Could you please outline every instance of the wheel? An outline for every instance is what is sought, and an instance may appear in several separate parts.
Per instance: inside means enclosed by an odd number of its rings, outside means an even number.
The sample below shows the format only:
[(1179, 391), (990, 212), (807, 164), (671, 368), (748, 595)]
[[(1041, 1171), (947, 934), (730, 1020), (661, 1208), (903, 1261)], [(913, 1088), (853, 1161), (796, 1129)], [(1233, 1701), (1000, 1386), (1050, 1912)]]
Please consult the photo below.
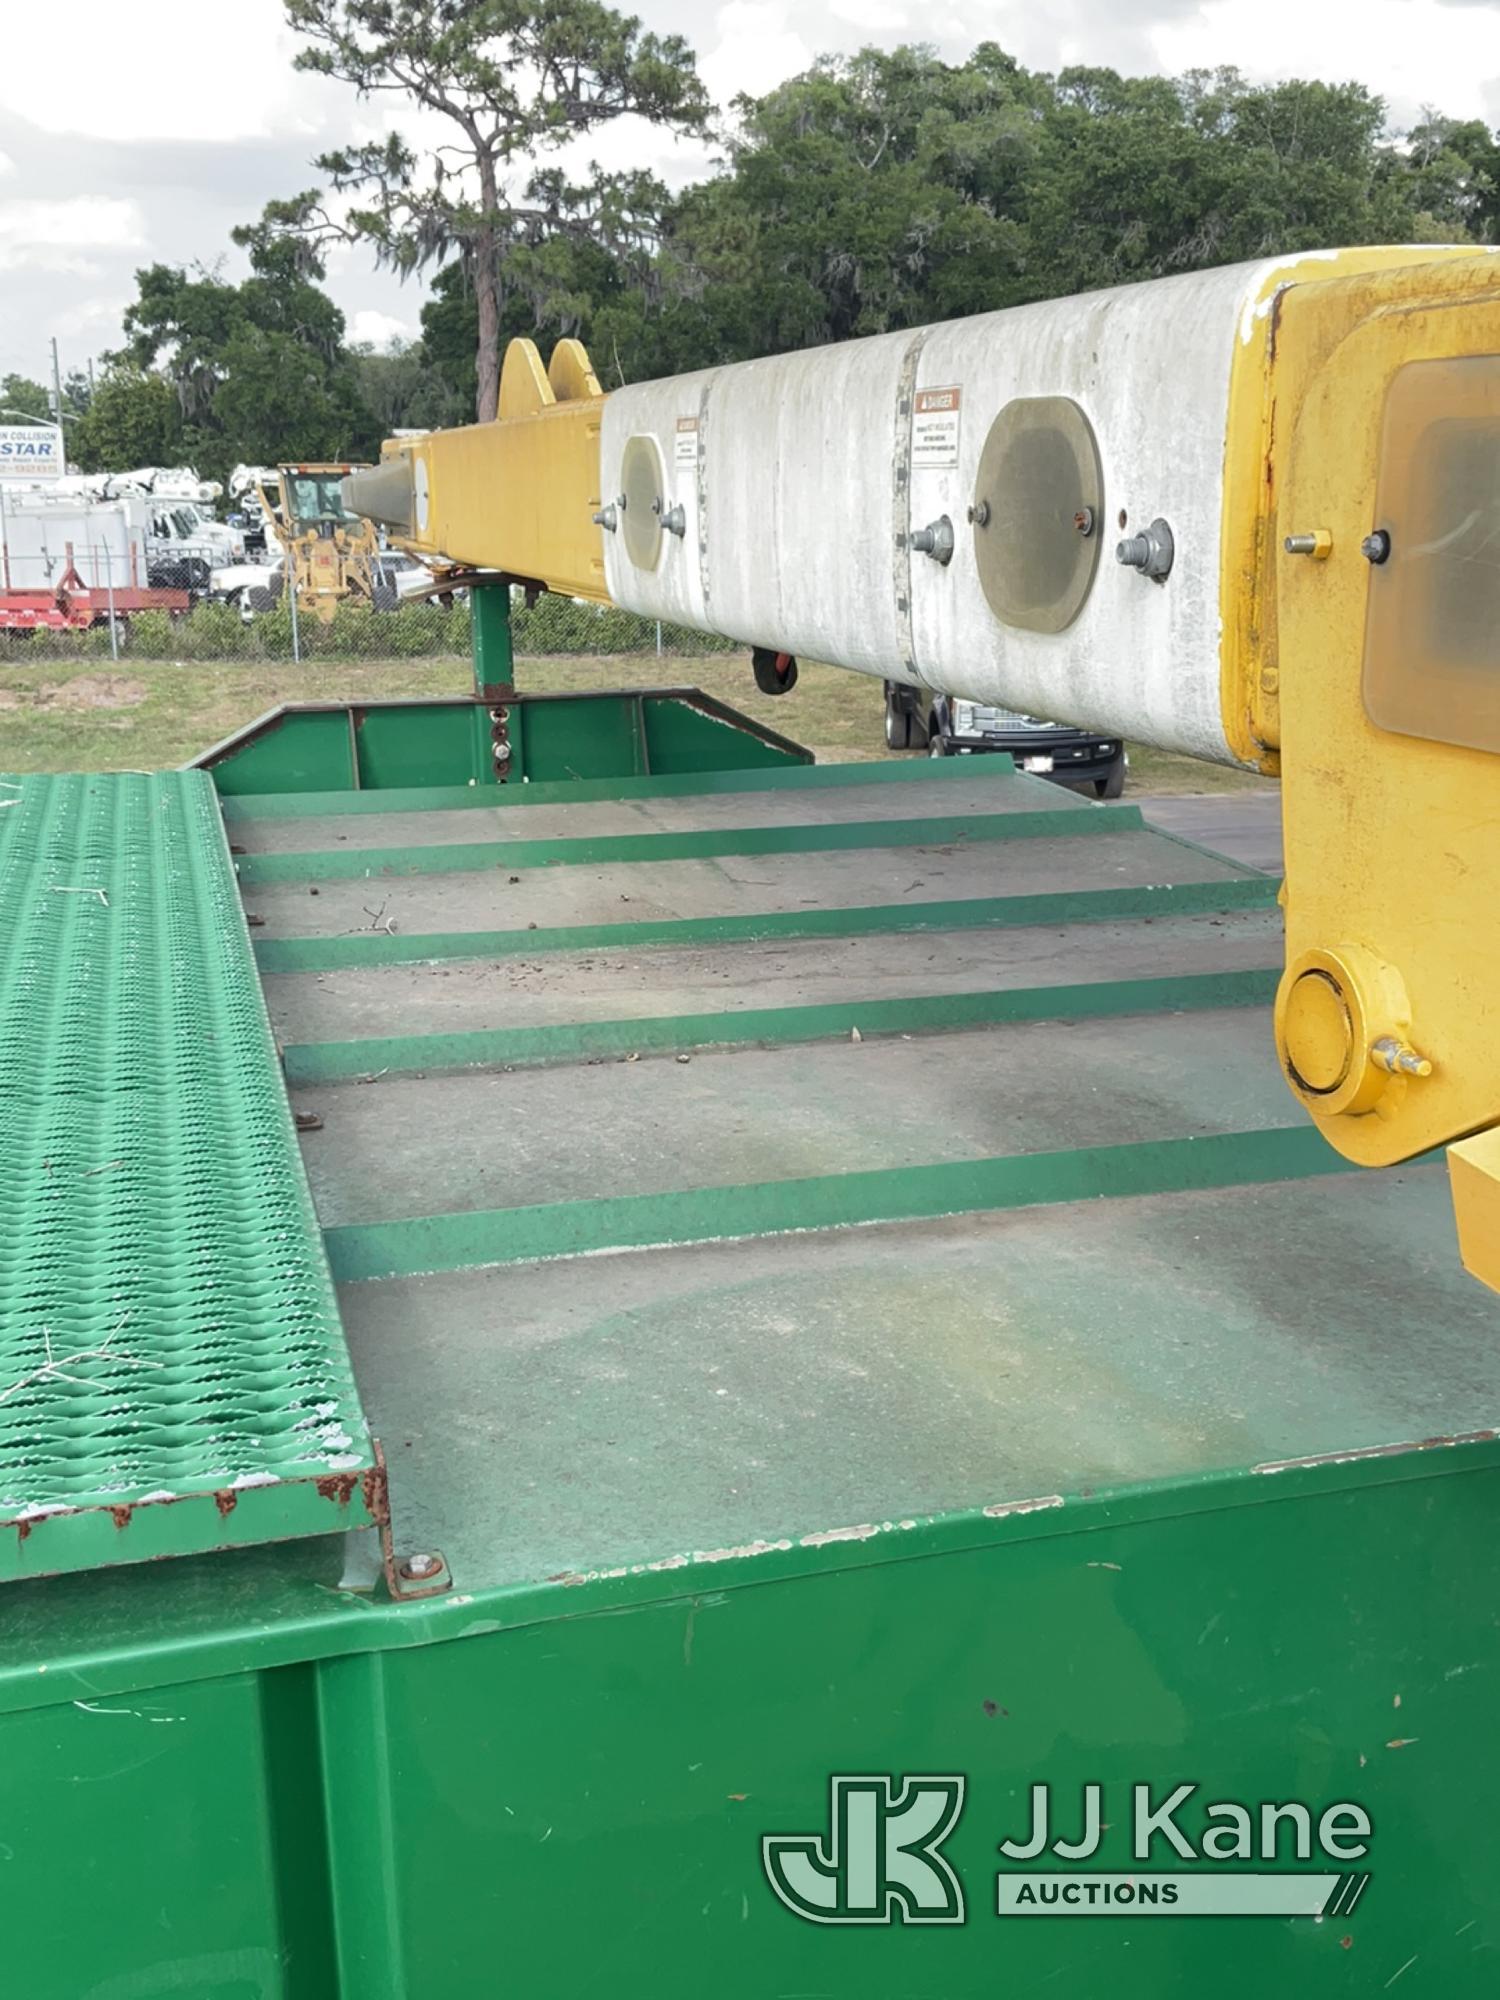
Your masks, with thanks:
[(276, 596), (272, 590), (264, 586), (252, 586), (242, 593), (242, 602), (254, 613), (269, 612), (275, 606)]
[(756, 685), (762, 693), (772, 696), (788, 693), (796, 685), (798, 674), (797, 660), (789, 654), (773, 652), (764, 648), (755, 648), (752, 652), (752, 669)]
[(393, 612), (399, 607), (399, 594), (394, 584), (377, 584), (373, 589), (371, 599), (373, 609), (380, 612)]
[(928, 744), (928, 727), (918, 708), (914, 693), (903, 685), (885, 683), (885, 716), (884, 729), (886, 746), (893, 750), (920, 750)]
[(1126, 762), (1124, 753), (1120, 752), (1112, 761), (1104, 777), (1096, 780), (1094, 787), (1097, 797), (1101, 799), (1118, 799), (1123, 795), (1126, 775)]
[(934, 716), (928, 727), (928, 753), (931, 758), (945, 757), (951, 754), (950, 747)]

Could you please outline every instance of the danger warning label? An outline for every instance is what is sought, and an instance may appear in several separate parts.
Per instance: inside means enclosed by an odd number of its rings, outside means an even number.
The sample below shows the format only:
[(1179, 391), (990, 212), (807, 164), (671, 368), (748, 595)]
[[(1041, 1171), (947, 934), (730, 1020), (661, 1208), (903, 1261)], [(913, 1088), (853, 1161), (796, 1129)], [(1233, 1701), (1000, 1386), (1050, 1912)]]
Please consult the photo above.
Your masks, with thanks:
[(917, 390), (913, 405), (911, 462), (914, 469), (956, 467), (959, 459), (961, 390), (959, 386)]

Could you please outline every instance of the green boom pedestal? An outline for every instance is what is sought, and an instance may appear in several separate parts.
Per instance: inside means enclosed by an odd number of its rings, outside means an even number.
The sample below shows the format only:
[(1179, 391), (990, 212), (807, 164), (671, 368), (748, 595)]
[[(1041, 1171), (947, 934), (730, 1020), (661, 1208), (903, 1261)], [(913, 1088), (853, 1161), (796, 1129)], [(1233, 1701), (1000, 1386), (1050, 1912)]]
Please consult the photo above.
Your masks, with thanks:
[(509, 585), (490, 585), (473, 588), (470, 595), (472, 648), (476, 694), (483, 701), (502, 701), (515, 693)]

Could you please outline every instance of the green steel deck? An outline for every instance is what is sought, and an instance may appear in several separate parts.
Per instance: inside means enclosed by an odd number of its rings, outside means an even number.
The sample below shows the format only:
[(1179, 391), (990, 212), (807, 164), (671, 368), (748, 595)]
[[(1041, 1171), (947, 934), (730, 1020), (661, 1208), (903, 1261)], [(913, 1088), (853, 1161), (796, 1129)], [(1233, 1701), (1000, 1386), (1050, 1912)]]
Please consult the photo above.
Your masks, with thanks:
[(0, 1578), (20, 1577), (316, 1532), (371, 1519), (358, 1479), (374, 1462), (286, 1102), (211, 782), (197, 773), (158, 776), (37, 777), (0, 783)]
[[(362, 1398), (387, 1457), (396, 1552), (441, 1551), (452, 1587), (416, 1603), (382, 1594), (367, 1536), (331, 1536), (28, 1583), (4, 1592), (0, 1632), (0, 1888), (18, 1911), (11, 1979), (26, 2000), (490, 2000), (497, 1991), (652, 2000), (1025, 1994), (1488, 2000), (1500, 1934), (1492, 1770), (1500, 1576), (1500, 1307), (1460, 1269), (1441, 1166), (1354, 1173), (1306, 1125), (1277, 1073), (1268, 1015), (1281, 951), (1275, 881), (1154, 831), (1137, 810), (1088, 805), (992, 760), (642, 776), (594, 784), (245, 794), (225, 800), (251, 930), (240, 929), (224, 847), (197, 824), (191, 850), (213, 881), (132, 1021), (122, 960), (70, 980), (63, 1013), (96, 1063), (142, 1047), (142, 1094), (235, 1078), (208, 1144), (174, 1131), (162, 1160), (262, 1160), (234, 1120), (251, 1076), (298, 1226), (268, 1246), (259, 1198), (233, 1214), (256, 1271), (293, 1246), (320, 1283), (326, 1356), (342, 1355), (293, 1145), (300, 1146)], [(1371, 1887), (1353, 1920), (1010, 1925), (993, 1915), (996, 1844), (1039, 1778), (1058, 1789), (1201, 1780), (1215, 1797), (1364, 1801), (1378, 1828)], [(972, 1899), (963, 1929), (826, 1935), (778, 1906), (759, 1868), (763, 1833), (822, 1826), (830, 1771), (965, 1772), (971, 1801), (950, 1851)], [(24, 988), (19, 1080), (34, 1098), (83, 1076)], [(116, 779), (109, 857), (138, 813), (212, 815), (205, 788)], [(71, 937), (136, 894), (124, 858), (107, 881), (67, 853)], [(149, 1279), (150, 1250), (112, 1267), (105, 1233), (75, 1270), (105, 1294)], [(193, 998), (205, 940), (226, 957), (232, 1035)], [(274, 1077), (250, 938), (287, 1085)], [(183, 868), (157, 857), (150, 899)], [(1100, 1866), (1127, 1865), (1115, 1828)]]
[[(1486, 1429), (1500, 1405), (1495, 1306), (1452, 1257), (1440, 1167), (1369, 1178), (1348, 1171), (1301, 1118), (1277, 1071), (1268, 1023), (1281, 947), (1274, 880), (1153, 830), (1134, 806), (1098, 806), (987, 759), (634, 780), (571, 794), (555, 784), (421, 796), (229, 801), (242, 885), (356, 1362), (390, 1452), (399, 1537), (444, 1549), (459, 1587), (532, 1591), (552, 1578), (664, 1561), (1084, 1489), (1202, 1478), (1239, 1467)], [(1373, 1271), (1383, 1300), (1410, 1291), (1388, 1340), (1368, 1330)], [(1311, 1299), (1318, 1333), (1296, 1337)]]
[[(534, 1591), (552, 1577), (978, 1507), (1107, 1482), (1124, 1488), (1488, 1428), (1500, 1403), (1495, 1307), (1452, 1256), (1441, 1168), (1352, 1174), (1301, 1119), (1277, 1072), (1268, 1025), (1281, 943), (1273, 879), (1154, 830), (1134, 806), (1098, 806), (988, 760), (736, 772), (583, 784), (226, 799), (231, 862), (204, 777), (27, 780), (0, 815), (7, 925), (6, 1146), (34, 1170), (7, 1179), (6, 1493), (33, 1533), (5, 1544), (24, 1566), (67, 1519), (88, 1525), (80, 1567), (132, 1552), (110, 1512), (159, 1492), (197, 1492), (214, 1517), (159, 1552), (250, 1538), (254, 1501), (281, 1496), (268, 1536), (358, 1523), (361, 1497), (334, 1521), (315, 1481), (371, 1463), (340, 1327), (389, 1455), (397, 1541), (441, 1547), (460, 1590)], [(1410, 1289), (1388, 1341), (1369, 1332), (1371, 1272), (1383, 1301)], [(849, 1453), (817, 1447), (831, 1406), (849, 1423)], [(1294, 1336), (1315, 1295), (1317, 1338)]]

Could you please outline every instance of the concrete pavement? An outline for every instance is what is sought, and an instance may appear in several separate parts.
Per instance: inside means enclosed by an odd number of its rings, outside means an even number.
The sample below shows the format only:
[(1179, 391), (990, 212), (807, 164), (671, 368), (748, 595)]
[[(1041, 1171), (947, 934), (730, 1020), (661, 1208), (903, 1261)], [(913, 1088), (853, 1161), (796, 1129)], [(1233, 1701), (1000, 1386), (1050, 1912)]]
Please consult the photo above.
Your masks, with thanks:
[(1137, 798), (1144, 817), (1154, 826), (1233, 859), (1280, 876), (1283, 862), (1279, 788), (1260, 791)]

